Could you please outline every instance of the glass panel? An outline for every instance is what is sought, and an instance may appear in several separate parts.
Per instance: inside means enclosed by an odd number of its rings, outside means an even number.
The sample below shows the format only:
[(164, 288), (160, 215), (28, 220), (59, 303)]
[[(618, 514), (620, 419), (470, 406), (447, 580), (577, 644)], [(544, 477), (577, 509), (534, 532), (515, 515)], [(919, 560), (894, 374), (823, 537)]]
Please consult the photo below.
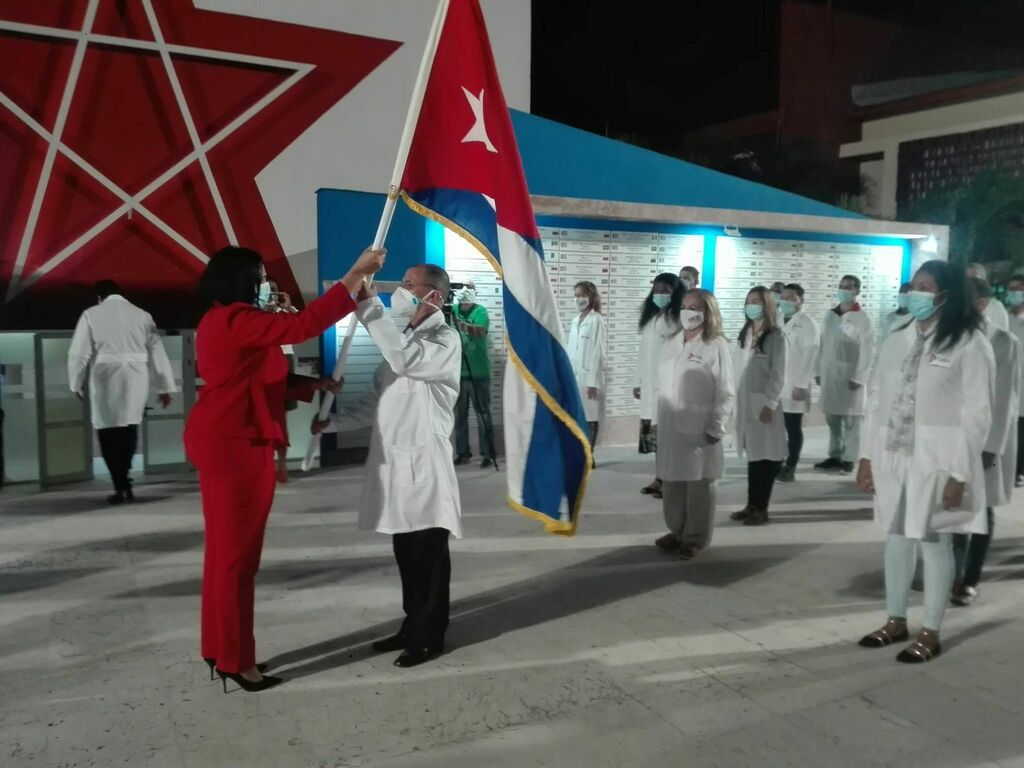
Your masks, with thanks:
[(3, 368), (3, 379), (0, 383), (0, 407), (5, 413), (3, 427), (3, 444), (6, 480), (10, 482), (33, 482), (39, 479), (34, 342), (34, 335), (30, 333), (0, 333), (0, 364)]
[[(83, 404), (70, 390), (67, 372), (67, 358), (71, 338), (43, 338), (41, 340), (42, 351), (44, 394), (44, 424), (51, 424), (67, 422), (83, 422), (86, 414)], [(77, 446), (81, 451), (81, 443)]]
[(163, 465), (180, 465), (186, 463), (182, 435), (185, 422), (181, 419), (148, 419), (146, 423), (147, 446), (146, 444), (147, 455), (146, 460), (150, 468), (157, 468)]
[[(182, 373), (183, 339), (182, 335), (167, 335), (162, 337), (162, 341), (174, 372), (175, 383), (178, 391), (174, 394), (171, 405), (165, 410), (158, 402), (156, 388), (152, 385), (147, 404), (151, 409), (150, 413), (154, 415), (182, 415), (184, 407)], [(155, 463), (151, 458), (150, 463)]]
[(84, 447), (89, 436), (86, 431), (92, 429), (84, 424), (55, 427), (46, 427), (47, 475), (52, 478), (59, 478), (66, 475), (75, 475), (89, 472), (89, 460), (85, 454)]

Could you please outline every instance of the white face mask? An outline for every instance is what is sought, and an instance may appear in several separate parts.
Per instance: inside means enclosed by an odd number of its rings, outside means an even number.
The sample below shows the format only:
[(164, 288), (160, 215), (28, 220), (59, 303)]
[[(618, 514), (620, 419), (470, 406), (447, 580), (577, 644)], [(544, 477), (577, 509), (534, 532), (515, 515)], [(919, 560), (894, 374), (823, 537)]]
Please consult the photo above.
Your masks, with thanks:
[(392, 293), (391, 302), (391, 311), (396, 317), (403, 318), (410, 318), (414, 315), (421, 300), (404, 287), (400, 286)]
[(689, 330), (694, 330), (702, 326), (704, 321), (704, 313), (699, 311), (684, 309), (680, 311), (680, 321), (684, 329)]
[(578, 310), (582, 312), (588, 309), (590, 305), (590, 300), (585, 297), (578, 297), (575, 299)]

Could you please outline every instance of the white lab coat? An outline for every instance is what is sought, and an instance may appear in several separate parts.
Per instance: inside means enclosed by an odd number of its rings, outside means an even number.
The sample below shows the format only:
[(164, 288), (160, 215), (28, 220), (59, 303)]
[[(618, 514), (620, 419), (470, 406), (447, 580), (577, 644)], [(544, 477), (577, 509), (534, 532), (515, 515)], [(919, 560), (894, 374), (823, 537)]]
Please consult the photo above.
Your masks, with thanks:
[(414, 330), (400, 332), (376, 296), (359, 304), (358, 316), (385, 359), (375, 373), (375, 388), (379, 397), (371, 436), (360, 514), (360, 527), (388, 534), (404, 533), (437, 527), (447, 529), (458, 538), (462, 536), (460, 496), (449, 438), (454, 426), (454, 410), (459, 390), (462, 357), (460, 335), (446, 324), (440, 311), (430, 316)]
[(161, 394), (177, 392), (173, 370), (151, 315), (115, 293), (82, 313), (76, 325), (68, 355), (68, 378), (71, 391), (79, 395), (83, 393), (88, 372), (92, 424), (95, 429), (102, 429), (141, 424), (150, 390), (150, 375), (152, 371), (156, 391)]
[[(1009, 320), (1009, 329), (1022, 345), (1021, 364), (1022, 385), (1020, 389), (1020, 397), (1018, 415), (1024, 415), (1024, 316), (1010, 315)], [(1022, 436), (1018, 436), (1019, 439), (1024, 439)]]
[[(606, 391), (606, 332), (604, 316), (596, 312), (589, 311), (578, 315), (573, 319), (568, 336), (567, 353), (577, 380), (585, 413), (585, 417), (588, 422), (602, 421)], [(598, 389), (598, 399), (588, 399), (586, 390), (589, 386)]]
[[(811, 393), (820, 342), (820, 333), (816, 322), (801, 309), (782, 328), (786, 344), (786, 361), (785, 378), (782, 393), (783, 410), (787, 413), (806, 413), (810, 411)], [(794, 388), (807, 389), (806, 399), (801, 401), (794, 400), (792, 396)]]
[[(787, 457), (787, 441), (782, 404), (782, 396), (786, 367), (786, 343), (782, 332), (778, 329), (764, 337), (763, 350), (758, 352), (750, 338), (753, 329), (748, 329), (746, 347), (735, 349), (736, 405), (736, 443), (738, 455), (750, 462), (766, 460), (781, 461)], [(758, 417), (765, 406), (776, 412), (770, 424), (763, 424)]]
[[(826, 313), (823, 325), (818, 367), (818, 374), (821, 379), (821, 409), (828, 415), (862, 416), (865, 412), (865, 391), (873, 357), (874, 341), (871, 322), (866, 313), (861, 310), (845, 312), (841, 317), (833, 309)], [(852, 380), (863, 385), (855, 390), (851, 390), (849, 384)]]
[(997, 299), (993, 297), (989, 302), (984, 313), (984, 317), (988, 326), (1004, 331), (1009, 331), (1009, 315), (1007, 310), (1003, 304)]
[(641, 332), (638, 366), (636, 370), (635, 387), (640, 389), (640, 419), (650, 420), (653, 425), (658, 423), (658, 388), (661, 362), (664, 346), (680, 330), (678, 325), (663, 313), (659, 313), (648, 322)]
[[(659, 368), (659, 377), (657, 474), (663, 481), (676, 482), (718, 479), (723, 472), (723, 450), (721, 440), (730, 428), (735, 400), (731, 354), (729, 343), (722, 337), (707, 342), (700, 338), (684, 343), (681, 333), (665, 345)], [(719, 438), (718, 442), (710, 444), (707, 435)]]
[[(991, 430), (995, 372), (992, 346), (981, 331), (966, 335), (952, 349), (934, 350), (930, 340), (921, 359), (916, 390), (914, 449), (911, 455), (887, 451), (888, 424), (903, 381), (902, 366), (918, 332), (916, 323), (894, 332), (884, 341), (868, 387), (868, 405), (861, 456), (871, 461), (875, 488), (875, 519), (885, 531), (899, 533), (917, 540), (935, 533), (986, 533), (986, 484), (981, 455)], [(942, 493), (950, 476), (966, 483), (963, 507), (948, 511), (942, 508)], [(906, 503), (902, 531), (894, 523), (902, 497)]]
[(898, 309), (886, 314), (883, 319), (879, 340), (879, 344), (895, 330), (910, 323), (914, 318), (907, 312), (900, 313)]
[(995, 465), (985, 471), (987, 505), (993, 507), (1007, 505), (1010, 501), (1015, 484), (1017, 455), (1016, 450), (1021, 381), (1021, 344), (1014, 335), (1001, 329), (989, 327), (989, 340), (992, 346), (995, 360), (995, 391), (992, 407), (992, 423), (984, 450), (997, 456)]

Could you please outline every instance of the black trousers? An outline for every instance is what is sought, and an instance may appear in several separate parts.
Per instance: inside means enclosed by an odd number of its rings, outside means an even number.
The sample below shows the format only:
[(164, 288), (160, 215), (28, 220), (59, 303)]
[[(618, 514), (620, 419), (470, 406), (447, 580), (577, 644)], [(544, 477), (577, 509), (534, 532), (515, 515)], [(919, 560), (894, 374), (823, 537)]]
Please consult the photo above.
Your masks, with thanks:
[(1024, 475), (1024, 417), (1018, 417), (1018, 437), (1017, 460), (1016, 474), (1019, 476)]
[(787, 413), (783, 414), (787, 434), (788, 448), (788, 457), (786, 463), (787, 467), (793, 468), (798, 465), (801, 454), (804, 441), (804, 435), (802, 425), (804, 413)]
[(0, 408), (0, 487), (4, 486), (5, 478), (4, 447), (3, 435), (4, 417), (4, 412), (2, 408)]
[(767, 510), (769, 505), (774, 483), (777, 475), (783, 463), (779, 461), (762, 460), (748, 463), (748, 505), (755, 508)]
[(984, 564), (994, 531), (994, 509), (989, 506), (986, 510), (988, 522), (988, 534), (953, 534), (954, 555), (957, 571), (957, 578), (964, 586), (977, 587), (980, 581)]
[(461, 378), (460, 389), (455, 408), (455, 430), (456, 456), (467, 457), (471, 455), (468, 423), (470, 403), (477, 415), (480, 452), (482, 457), (494, 459), (494, 444), (493, 427), (490, 406), (490, 377), (480, 379)]
[(114, 488), (118, 491), (127, 491), (131, 489), (131, 483), (129, 476), (132, 459), (136, 450), (138, 429), (137, 425), (130, 425), (121, 427), (98, 429), (97, 433), (102, 455), (113, 481)]
[(393, 547), (401, 578), (403, 595), (403, 608), (406, 616), (399, 633), (405, 640), (407, 651), (442, 648), (449, 621), (451, 563), (449, 549), (449, 531), (441, 527), (423, 530), (393, 535)]

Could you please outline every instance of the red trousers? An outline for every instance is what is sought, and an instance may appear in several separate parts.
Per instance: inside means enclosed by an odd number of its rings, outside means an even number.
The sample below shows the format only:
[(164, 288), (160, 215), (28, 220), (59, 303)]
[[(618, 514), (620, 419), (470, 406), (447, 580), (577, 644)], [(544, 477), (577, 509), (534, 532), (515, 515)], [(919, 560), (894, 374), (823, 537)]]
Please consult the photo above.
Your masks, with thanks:
[(237, 439), (221, 441), (205, 447), (202, 464), (198, 467), (205, 528), (205, 540), (201, 618), (201, 648), (203, 657), (216, 659), (217, 667), (224, 672), (238, 673), (254, 666), (256, 662), (253, 623), (255, 575), (259, 566), (265, 528), (273, 500), (276, 478), (274, 449), (271, 443)]

